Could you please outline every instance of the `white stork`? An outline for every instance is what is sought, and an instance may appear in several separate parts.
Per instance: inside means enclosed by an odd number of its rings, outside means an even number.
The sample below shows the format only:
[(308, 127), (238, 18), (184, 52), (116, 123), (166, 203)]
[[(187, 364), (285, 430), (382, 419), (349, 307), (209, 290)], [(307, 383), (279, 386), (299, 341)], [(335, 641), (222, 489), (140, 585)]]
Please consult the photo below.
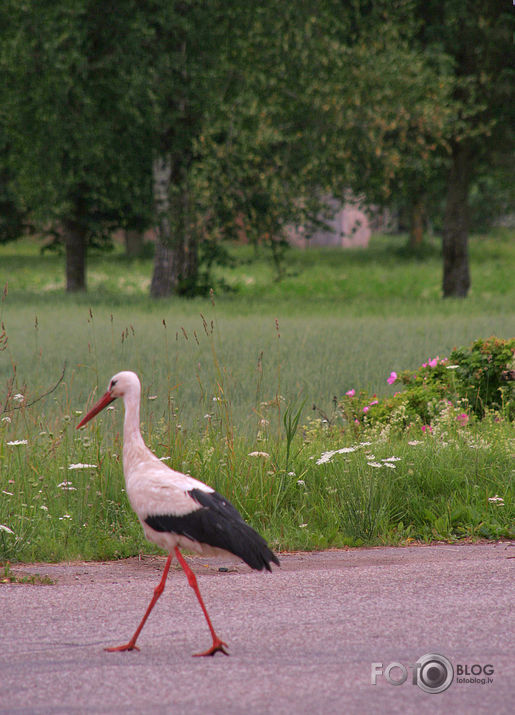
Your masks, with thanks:
[(143, 528), (146, 538), (169, 552), (161, 580), (155, 590), (154, 595), (135, 633), (127, 644), (105, 649), (111, 651), (137, 650), (136, 641), (153, 607), (163, 591), (173, 555), (177, 557), (201, 606), (213, 639), (212, 647), (196, 656), (213, 655), (218, 651), (227, 655), (226, 644), (216, 634), (198, 588), (196, 578), (180, 552), (179, 547), (210, 555), (232, 554), (242, 559), (253, 569), (271, 571), (271, 562), (279, 565), (278, 559), (261, 536), (246, 523), (233, 505), (209, 486), (189, 476), (169, 468), (148, 449), (144, 442), (140, 430), (139, 419), (141, 384), (135, 372), (123, 371), (113, 376), (105, 393), (78, 424), (77, 429), (83, 426), (116, 398), (123, 397), (125, 408), (123, 439), (123, 466), (128, 498)]

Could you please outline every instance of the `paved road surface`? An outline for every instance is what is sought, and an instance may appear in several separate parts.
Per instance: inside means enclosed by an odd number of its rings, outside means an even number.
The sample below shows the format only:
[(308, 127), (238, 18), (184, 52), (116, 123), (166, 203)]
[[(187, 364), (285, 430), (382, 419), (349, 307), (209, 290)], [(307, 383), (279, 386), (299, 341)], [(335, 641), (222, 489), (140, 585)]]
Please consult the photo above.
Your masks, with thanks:
[[(224, 562), (231, 570), (219, 573), (220, 561), (195, 557), (190, 559), (217, 630), (229, 644), (231, 656), (195, 659), (190, 654), (208, 646), (211, 640), (197, 602), (182, 573), (172, 569), (165, 592), (140, 636), (141, 653), (104, 653), (103, 646), (124, 643), (133, 632), (156, 586), (164, 560), (157, 557), (123, 562), (17, 566), (15, 572), (47, 574), (57, 581), (55, 585), (0, 584), (0, 713), (112, 713), (231, 714), (434, 713), (513, 713), (515, 678), (513, 647), (513, 590), (514, 542), (493, 544), (416, 546), (407, 548), (381, 548), (282, 555), (282, 568), (272, 574), (252, 573), (246, 566)], [(411, 664), (429, 652), (446, 656), (454, 666), (493, 666), (492, 683), (453, 683), (443, 694), (428, 694), (408, 680), (396, 687), (381, 676), (371, 685), (372, 662)], [(400, 679), (402, 669), (392, 668), (391, 679)]]

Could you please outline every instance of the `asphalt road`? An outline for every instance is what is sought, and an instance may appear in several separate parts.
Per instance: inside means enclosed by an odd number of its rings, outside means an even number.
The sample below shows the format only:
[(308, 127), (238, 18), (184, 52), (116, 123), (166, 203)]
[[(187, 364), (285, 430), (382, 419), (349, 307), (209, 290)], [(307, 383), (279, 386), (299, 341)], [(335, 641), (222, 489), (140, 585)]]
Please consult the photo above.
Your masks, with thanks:
[[(165, 591), (140, 636), (141, 652), (107, 653), (102, 647), (126, 642), (135, 629), (157, 584), (164, 559), (156, 558), (110, 563), (37, 564), (12, 567), (18, 575), (47, 574), (57, 582), (53, 585), (0, 584), (0, 713), (169, 713), (174, 714), (335, 713), (512, 713), (515, 688), (515, 663), (513, 653), (513, 587), (514, 543), (419, 546), (404, 548), (381, 548), (282, 555), (282, 567), (269, 574), (251, 572), (246, 566), (197, 557), (190, 558), (217, 632), (229, 645), (230, 657), (192, 658), (191, 654), (210, 645), (210, 637), (196, 599), (183, 574), (172, 568)], [(428, 693), (412, 682), (412, 664), (427, 653), (448, 657), (454, 668), (454, 681), (444, 693)], [(483, 680), (485, 665), (492, 682), (457, 682), (458, 666), (468, 666), (469, 679)], [(404, 671), (392, 661), (406, 668), (408, 679), (396, 687), (386, 679), (401, 680)], [(375, 685), (371, 683), (372, 662), (380, 672)], [(219, 573), (218, 566), (227, 566), (231, 570)]]

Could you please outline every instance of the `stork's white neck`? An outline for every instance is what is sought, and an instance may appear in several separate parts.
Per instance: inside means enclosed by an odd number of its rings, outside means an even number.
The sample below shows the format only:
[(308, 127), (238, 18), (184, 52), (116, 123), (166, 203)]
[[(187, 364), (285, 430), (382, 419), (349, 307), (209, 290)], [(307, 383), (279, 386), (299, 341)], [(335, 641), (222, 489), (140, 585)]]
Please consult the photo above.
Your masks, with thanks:
[(123, 396), (125, 409), (123, 440), (123, 455), (124, 471), (126, 478), (130, 475), (132, 465), (140, 461), (142, 453), (148, 451), (141, 434), (140, 427), (140, 393), (138, 389), (127, 393)]

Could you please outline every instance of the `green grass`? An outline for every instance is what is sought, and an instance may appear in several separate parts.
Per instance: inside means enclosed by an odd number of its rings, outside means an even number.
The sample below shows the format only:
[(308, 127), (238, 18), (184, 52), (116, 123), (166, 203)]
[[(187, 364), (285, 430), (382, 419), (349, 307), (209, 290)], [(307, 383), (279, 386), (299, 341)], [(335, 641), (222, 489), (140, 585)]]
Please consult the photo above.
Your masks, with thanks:
[[(508, 534), (513, 520), (510, 424), (489, 421), (451, 430), (447, 439), (440, 434), (417, 436), (422, 444), (411, 447), (414, 435), (400, 436), (385, 444), (372, 434), (373, 444), (316, 465), (322, 452), (368, 440), (309, 420), (331, 412), (334, 399), (352, 387), (385, 396), (393, 390), (385, 383), (390, 371), (415, 368), (430, 357), (447, 355), (452, 348), (492, 334), (507, 338), (515, 335), (513, 269), (515, 254), (513, 233), (503, 231), (471, 240), (472, 292), (466, 302), (440, 299), (441, 263), (437, 246), (429, 241), (422, 259), (406, 254), (403, 237), (375, 237), (368, 251), (315, 250), (291, 252), (286, 280), (278, 284), (264, 255), (249, 263), (253, 248), (234, 247), (237, 265), (218, 274), (237, 291), (210, 299), (150, 301), (146, 295), (151, 272), (151, 260), (128, 261), (119, 253), (89, 258), (89, 294), (69, 297), (63, 293), (63, 259), (49, 254), (41, 256), (37, 245), (28, 241), (0, 247), (2, 279), (10, 284), (0, 310), (8, 341), (0, 356), (0, 382), (6, 420), (0, 422), (0, 522), (15, 533), (0, 530), (0, 561), (75, 558), (117, 558), (151, 549), (124, 497), (120, 450), (122, 405), (98, 418), (88, 429), (75, 431), (79, 415), (118, 369), (135, 369), (143, 381), (142, 428), (147, 441), (160, 456), (173, 455), (170, 464), (210, 483), (229, 497), (276, 548), (316, 548), (364, 543), (402, 543), (410, 539), (496, 538)], [(287, 440), (283, 418), (288, 406), (292, 417), (304, 402), (296, 435)], [(368, 466), (390, 456), (400, 457), (394, 468)], [(65, 377), (54, 391), (28, 406), (57, 383), (66, 361)], [(94, 468), (69, 470), (76, 463), (95, 464)], [(268, 453), (268, 458), (247, 456), (254, 450)], [(25, 395), (22, 404), (12, 400), (16, 392)], [(488, 501), (498, 495), (504, 503)]]
[[(273, 313), (279, 305), (286, 314), (343, 313), (403, 314), (436, 313), (447, 315), (459, 312), (453, 300), (440, 302), (442, 265), (439, 239), (429, 237), (418, 255), (406, 251), (406, 236), (372, 236), (369, 248), (341, 250), (317, 248), (290, 251), (287, 257), (286, 277), (280, 282), (275, 281), (272, 267), (265, 251), (248, 246), (233, 246), (230, 250), (235, 262), (234, 267), (215, 270), (215, 279), (220, 279), (237, 292), (217, 296), (217, 304), (230, 314)], [(82, 298), (64, 296), (65, 304), (133, 306), (152, 313), (158, 309), (148, 296), (152, 267), (152, 258), (127, 260), (118, 246), (111, 254), (93, 253), (88, 257), (88, 295)], [(64, 276), (62, 256), (47, 252), (42, 254), (38, 242), (26, 240), (0, 247), (3, 280), (9, 280), (10, 303), (63, 303)], [(470, 242), (472, 287), (467, 302), (467, 311), (483, 313), (498, 309), (514, 293), (512, 271), (515, 260), (514, 231), (499, 229), (486, 236), (473, 236)], [(198, 314), (199, 307), (208, 305), (210, 301), (192, 300), (180, 309), (190, 315)]]

